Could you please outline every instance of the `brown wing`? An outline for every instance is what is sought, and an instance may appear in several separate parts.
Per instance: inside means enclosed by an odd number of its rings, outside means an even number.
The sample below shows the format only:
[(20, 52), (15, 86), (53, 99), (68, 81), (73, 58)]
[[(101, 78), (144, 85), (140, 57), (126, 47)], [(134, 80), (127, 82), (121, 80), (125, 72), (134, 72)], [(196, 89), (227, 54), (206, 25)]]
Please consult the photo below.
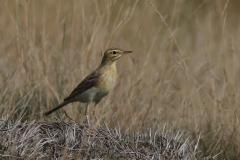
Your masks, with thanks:
[(80, 94), (86, 90), (87, 90), (97, 84), (98, 80), (100, 76), (100, 73), (96, 70), (94, 71), (83, 80), (71, 93), (68, 97), (63, 100), (65, 101), (70, 100), (72, 98), (79, 94)]

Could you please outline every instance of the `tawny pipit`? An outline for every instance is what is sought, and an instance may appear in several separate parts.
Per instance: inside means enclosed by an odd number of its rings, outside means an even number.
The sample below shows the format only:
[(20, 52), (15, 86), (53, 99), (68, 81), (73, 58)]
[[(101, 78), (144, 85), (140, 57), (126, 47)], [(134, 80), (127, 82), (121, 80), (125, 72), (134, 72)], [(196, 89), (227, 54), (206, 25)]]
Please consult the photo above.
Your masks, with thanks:
[(85, 108), (85, 113), (87, 120), (88, 125), (90, 125), (89, 121), (88, 112), (88, 107), (89, 103), (94, 102), (95, 102), (94, 110), (93, 113), (97, 121), (97, 119), (95, 115), (95, 108), (97, 105), (102, 99), (104, 97), (112, 90), (115, 85), (116, 79), (117, 78), (116, 61), (118, 59), (124, 55), (133, 52), (131, 51), (124, 51), (120, 49), (116, 48), (110, 48), (112, 49), (107, 49), (104, 54), (102, 61), (99, 67), (84, 79), (72, 92), (68, 97), (64, 99), (64, 101), (55, 108), (45, 113), (46, 116), (70, 103), (80, 101), (78, 102), (87, 103), (86, 110)]

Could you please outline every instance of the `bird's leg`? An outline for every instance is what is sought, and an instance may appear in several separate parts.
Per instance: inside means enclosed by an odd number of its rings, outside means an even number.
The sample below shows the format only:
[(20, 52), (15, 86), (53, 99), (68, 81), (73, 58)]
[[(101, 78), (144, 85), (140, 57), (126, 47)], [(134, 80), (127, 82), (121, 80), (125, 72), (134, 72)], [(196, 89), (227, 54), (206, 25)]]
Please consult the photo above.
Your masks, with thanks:
[(88, 126), (90, 126), (90, 124), (88, 112), (88, 106), (89, 104), (87, 102), (86, 111), (85, 109), (85, 114), (87, 121)]
[(98, 120), (95, 114), (95, 109), (98, 103), (96, 102), (94, 107), (93, 114), (97, 123)]
[(97, 125), (99, 125), (98, 119), (97, 118), (95, 114), (95, 109), (97, 105), (99, 102), (95, 102), (94, 111), (93, 109), (93, 114), (95, 118)]
[(95, 110), (94, 109), (93, 114), (94, 116), (97, 123), (98, 120), (95, 114)]

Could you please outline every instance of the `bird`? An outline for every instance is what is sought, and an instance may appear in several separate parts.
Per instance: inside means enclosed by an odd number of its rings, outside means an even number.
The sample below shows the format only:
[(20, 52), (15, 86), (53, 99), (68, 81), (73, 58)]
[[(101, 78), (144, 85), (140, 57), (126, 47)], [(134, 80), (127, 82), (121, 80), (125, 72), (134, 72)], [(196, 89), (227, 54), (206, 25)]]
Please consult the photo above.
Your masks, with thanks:
[(132, 51), (127, 51), (117, 48), (108, 48), (104, 53), (101, 63), (98, 68), (91, 73), (84, 79), (82, 81), (71, 93), (68, 97), (65, 98), (63, 102), (58, 105), (58, 106), (47, 112), (43, 115), (47, 116), (70, 103), (76, 102), (87, 103), (85, 110), (85, 114), (87, 121), (88, 126), (90, 126), (90, 122), (88, 114), (88, 107), (91, 102), (95, 102), (93, 113), (96, 120), (97, 122), (97, 118), (95, 114), (95, 109), (96, 107), (102, 99), (104, 97), (108, 95), (110, 91), (114, 88), (117, 78), (117, 76), (116, 61), (123, 56), (127, 54), (132, 53)]

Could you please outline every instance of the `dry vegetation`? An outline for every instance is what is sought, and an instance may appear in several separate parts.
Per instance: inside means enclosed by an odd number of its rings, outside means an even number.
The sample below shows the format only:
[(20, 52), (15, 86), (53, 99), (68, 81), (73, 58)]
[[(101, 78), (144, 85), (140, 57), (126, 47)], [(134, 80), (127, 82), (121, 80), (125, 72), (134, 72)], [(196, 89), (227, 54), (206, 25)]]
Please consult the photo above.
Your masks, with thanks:
[[(73, 90), (81, 80), (100, 64), (102, 51), (110, 47), (117, 47), (134, 51), (134, 53), (121, 59), (118, 63), (119, 79), (113, 92), (102, 101), (96, 110), (96, 114), (112, 128), (119, 126), (123, 130), (127, 129), (131, 132), (138, 130), (144, 132), (150, 127), (155, 131), (166, 123), (174, 128), (184, 130), (196, 140), (201, 133), (199, 145), (205, 156), (221, 153), (218, 158), (236, 159), (240, 154), (240, 130), (239, 125), (240, 97), (240, 80), (239, 76), (240, 68), (240, 21), (240, 2), (236, 0), (197, 0), (191, 1), (187, 0), (165, 1), (109, 1), (105, 0), (97, 1), (80, 0), (62, 1), (53, 0), (49, 1), (5, 0), (0, 0), (0, 98), (0, 111), (3, 119), (16, 120), (23, 116), (22, 121), (29, 120), (51, 121), (55, 116), (64, 121), (69, 120), (61, 110), (46, 118), (42, 114), (49, 109), (54, 107)], [(84, 121), (83, 104), (75, 103), (64, 108), (70, 117), (79, 122)]]
[(32, 121), (31, 123), (12, 122), (9, 120), (2, 120), (0, 123), (0, 159), (43, 159), (65, 159), (69, 160), (78, 159), (144, 159), (148, 160), (152, 159), (161, 160), (177, 159), (186, 160), (195, 159), (210, 160), (213, 158), (207, 157), (202, 157), (197, 149), (199, 140), (198, 142), (193, 141), (189, 143), (189, 139), (182, 140), (183, 133), (179, 132), (175, 134), (170, 130), (164, 129), (157, 132), (148, 131), (143, 133), (137, 132), (129, 134), (126, 132), (121, 132), (120, 128), (111, 129), (105, 123), (103, 126), (93, 127), (89, 127), (85, 124), (71, 123), (67, 123), (59, 120), (46, 122), (38, 122)]

